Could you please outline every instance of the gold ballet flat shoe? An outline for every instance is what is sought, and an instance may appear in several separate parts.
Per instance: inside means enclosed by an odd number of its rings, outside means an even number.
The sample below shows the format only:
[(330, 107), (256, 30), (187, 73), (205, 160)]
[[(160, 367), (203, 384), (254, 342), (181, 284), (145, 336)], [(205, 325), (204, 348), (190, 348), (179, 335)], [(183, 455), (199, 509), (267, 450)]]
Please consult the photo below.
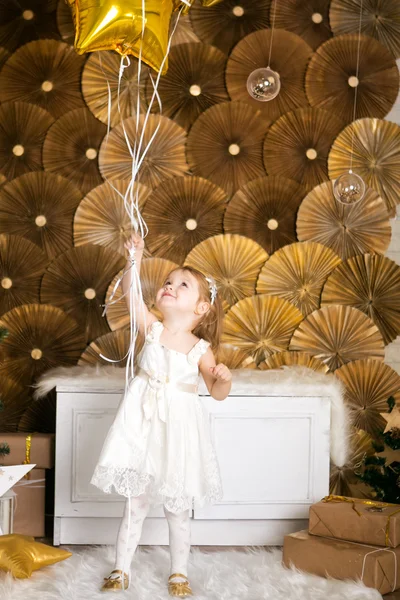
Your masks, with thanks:
[[(129, 585), (129, 579), (128, 575), (124, 572), (124, 585), (122, 579), (122, 570), (113, 570), (108, 577), (103, 578), (105, 582), (102, 587), (100, 591), (117, 591), (124, 590), (128, 589)], [(119, 577), (111, 577), (114, 573), (119, 573)]]
[[(179, 573), (175, 573), (169, 576), (168, 583), (168, 589), (169, 595), (184, 598), (188, 596), (192, 596), (193, 595), (187, 576)], [(177, 577), (184, 578), (186, 581), (171, 581), (172, 579)]]

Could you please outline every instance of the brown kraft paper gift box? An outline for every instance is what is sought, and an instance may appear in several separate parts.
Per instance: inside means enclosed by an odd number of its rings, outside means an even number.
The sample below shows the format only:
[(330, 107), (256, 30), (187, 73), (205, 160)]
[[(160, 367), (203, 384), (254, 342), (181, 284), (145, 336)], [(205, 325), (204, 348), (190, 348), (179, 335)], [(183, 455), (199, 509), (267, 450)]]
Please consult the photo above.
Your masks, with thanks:
[(14, 516), (13, 533), (21, 534), (36, 537), (44, 537), (45, 533), (45, 469), (34, 468), (29, 473), (29, 479), (23, 478), (13, 486), (12, 490), (16, 495), (14, 502)]
[(330, 496), (311, 506), (309, 513), (309, 533), (316, 536), (329, 537), (373, 545), (395, 547), (400, 546), (400, 505), (390, 504), (377, 501), (335, 496)]
[[(14, 433), (0, 433), (0, 442), (9, 444), (10, 449), (10, 453), (0, 458), (0, 463), (5, 466), (21, 464), (25, 463), (28, 453), (28, 458), (27, 463), (36, 464), (36, 468), (41, 469), (50, 469), (54, 467), (55, 445), (55, 434), (31, 433), (18, 432)], [(27, 439), (30, 435), (31, 439)]]
[(368, 587), (376, 588), (382, 595), (400, 588), (400, 547), (393, 549), (388, 549), (380, 547), (309, 535), (307, 531), (301, 531), (284, 537), (283, 562), (286, 567), (293, 565), (300, 570), (324, 577), (329, 576), (336, 579), (343, 580), (347, 579), (360, 580)]

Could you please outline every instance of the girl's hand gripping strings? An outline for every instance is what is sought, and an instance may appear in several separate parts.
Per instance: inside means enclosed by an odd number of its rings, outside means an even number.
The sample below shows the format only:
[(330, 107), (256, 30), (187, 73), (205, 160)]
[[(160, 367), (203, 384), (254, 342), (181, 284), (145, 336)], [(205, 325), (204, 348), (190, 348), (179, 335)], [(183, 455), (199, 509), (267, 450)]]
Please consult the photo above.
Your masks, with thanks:
[(143, 253), (144, 247), (144, 241), (142, 237), (137, 233), (133, 232), (130, 237), (125, 243), (124, 246), (128, 251), (130, 256), (133, 256), (134, 259), (137, 259), (139, 253), (140, 255), (140, 259)]

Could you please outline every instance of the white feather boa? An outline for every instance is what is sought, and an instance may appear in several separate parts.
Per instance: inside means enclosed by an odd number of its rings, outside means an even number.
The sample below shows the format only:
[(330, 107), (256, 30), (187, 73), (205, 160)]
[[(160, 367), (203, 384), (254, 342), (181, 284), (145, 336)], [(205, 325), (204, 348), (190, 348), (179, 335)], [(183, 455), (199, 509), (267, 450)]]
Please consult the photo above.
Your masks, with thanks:
[[(290, 396), (315, 395), (329, 397), (331, 402), (330, 454), (332, 463), (338, 467), (343, 467), (348, 460), (350, 451), (350, 420), (349, 409), (344, 400), (344, 391), (342, 383), (332, 374), (323, 374), (301, 366), (292, 366), (274, 370), (260, 370), (240, 369), (231, 371), (233, 375), (231, 395), (246, 395), (251, 390), (252, 395), (256, 394), (274, 396)], [(42, 397), (55, 387), (60, 387), (64, 385), (78, 389), (88, 388), (102, 390), (106, 389), (123, 391), (125, 380), (125, 369), (109, 366), (98, 365), (94, 366), (59, 367), (49, 370), (39, 378), (34, 395), (35, 400)], [(199, 394), (208, 395), (203, 379), (200, 378)]]

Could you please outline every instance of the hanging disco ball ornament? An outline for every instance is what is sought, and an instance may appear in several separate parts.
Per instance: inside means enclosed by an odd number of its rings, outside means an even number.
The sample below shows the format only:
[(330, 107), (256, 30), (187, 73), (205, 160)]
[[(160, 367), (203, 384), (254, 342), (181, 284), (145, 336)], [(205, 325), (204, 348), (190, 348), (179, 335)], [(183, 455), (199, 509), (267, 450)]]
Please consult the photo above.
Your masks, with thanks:
[(268, 67), (266, 68), (260, 68), (251, 72), (247, 80), (247, 89), (250, 96), (257, 101), (266, 102), (275, 98), (279, 93), (281, 85), (279, 74)]
[(364, 180), (350, 169), (348, 172), (343, 174), (336, 179), (333, 186), (333, 192), (336, 199), (343, 204), (350, 205), (357, 203), (364, 197), (366, 188)]

